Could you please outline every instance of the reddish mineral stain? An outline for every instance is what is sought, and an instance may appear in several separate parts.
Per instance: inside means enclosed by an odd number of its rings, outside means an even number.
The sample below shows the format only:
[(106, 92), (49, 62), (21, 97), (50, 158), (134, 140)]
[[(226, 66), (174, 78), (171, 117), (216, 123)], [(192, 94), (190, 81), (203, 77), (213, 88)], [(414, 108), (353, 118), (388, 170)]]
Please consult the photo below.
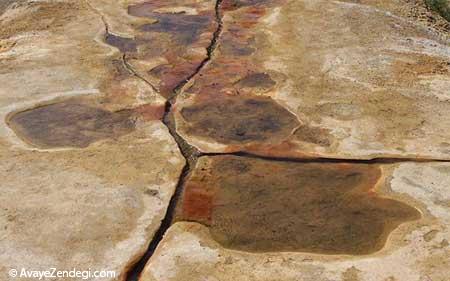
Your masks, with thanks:
[(139, 116), (145, 121), (157, 120), (161, 120), (163, 117), (165, 111), (165, 107), (163, 105), (161, 106), (150, 105), (152, 104), (148, 105), (143, 105), (138, 107), (134, 109), (135, 113)]
[(194, 183), (189, 184), (189, 192), (184, 194), (183, 202), (183, 207), (182, 211), (185, 218), (189, 218), (189, 220), (198, 220), (209, 223), (211, 222), (212, 213), (212, 197), (214, 194), (209, 189), (205, 189), (203, 185), (198, 186)]
[(331, 254), (345, 254), (358, 255), (372, 253), (382, 248), (389, 234), (402, 223), (420, 218), (420, 213), (414, 208), (399, 201), (379, 196), (373, 191), (381, 176), (380, 167), (371, 164), (325, 163), (302, 163), (275, 161), (233, 156), (201, 157), (194, 172), (186, 183), (182, 203), (181, 213), (176, 216), (178, 220), (196, 221), (209, 226), (213, 238), (226, 248), (253, 252), (296, 251)]

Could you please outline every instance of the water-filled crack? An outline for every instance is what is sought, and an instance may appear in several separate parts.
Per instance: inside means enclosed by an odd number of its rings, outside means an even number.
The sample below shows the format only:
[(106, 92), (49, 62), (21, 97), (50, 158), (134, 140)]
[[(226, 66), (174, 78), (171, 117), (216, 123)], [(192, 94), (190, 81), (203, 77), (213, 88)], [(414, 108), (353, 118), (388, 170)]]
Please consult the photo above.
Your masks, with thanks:
[[(183, 156), (186, 160), (186, 163), (179, 178), (174, 194), (171, 199), (165, 216), (161, 223), (160, 227), (155, 234), (145, 254), (132, 268), (127, 275), (127, 281), (137, 281), (147, 262), (154, 252), (159, 243), (172, 222), (178, 200), (181, 194), (184, 183), (192, 168), (194, 168), (197, 160), (202, 154), (197, 149), (189, 144), (178, 134), (172, 112), (172, 108), (176, 101), (177, 97), (195, 76), (206, 66), (213, 56), (213, 54), (219, 42), (219, 38), (222, 31), (222, 16), (220, 10), (222, 0), (217, 0), (215, 6), (215, 19), (217, 26), (207, 50), (207, 55), (194, 72), (176, 86), (173, 92), (166, 101), (165, 110), (163, 117), (163, 123), (168, 128), (169, 132), (176, 142)], [(154, 89), (153, 85), (137, 74), (133, 69), (131, 65), (127, 64), (125, 54), (123, 60), (126, 67), (138, 77), (142, 79)]]

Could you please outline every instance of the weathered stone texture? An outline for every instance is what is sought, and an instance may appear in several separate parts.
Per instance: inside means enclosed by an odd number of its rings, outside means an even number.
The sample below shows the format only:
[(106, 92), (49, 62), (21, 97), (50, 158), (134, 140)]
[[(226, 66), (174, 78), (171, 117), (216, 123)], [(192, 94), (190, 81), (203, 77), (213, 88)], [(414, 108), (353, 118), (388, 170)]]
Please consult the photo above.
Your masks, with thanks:
[[(175, 142), (161, 121), (165, 100), (148, 82), (135, 75), (123, 58), (122, 49), (106, 38), (106, 30), (115, 26), (95, 8), (96, 1), (8, 1), (0, 6), (0, 172), (2, 178), (0, 200), (0, 275), (0, 280), (12, 280), (7, 274), (10, 269), (44, 270), (54, 267), (60, 270), (113, 270), (117, 273), (115, 280), (124, 280), (127, 273), (145, 252), (164, 216), (184, 164), (184, 160)], [(127, 6), (121, 6), (115, 1), (103, 1), (103, 8), (127, 13)], [(130, 26), (136, 22), (132, 16), (119, 18)]]
[[(243, 151), (272, 156), (295, 157), (324, 157), (346, 159), (397, 158), (422, 158), (449, 159), (448, 141), (450, 124), (445, 116), (449, 115), (450, 44), (431, 30), (395, 13), (402, 4), (393, 2), (388, 5), (380, 0), (364, 4), (339, 1), (275, 1), (239, 1), (240, 5), (232, 5), (233, 1), (224, 1), (222, 5), (223, 27), (219, 45), (210, 63), (195, 78), (192, 85), (177, 103), (178, 112), (209, 100), (219, 104), (231, 97), (245, 97), (264, 96), (269, 97), (295, 114), (301, 126), (289, 136), (259, 141), (234, 143), (195, 132), (194, 126), (198, 126), (181, 114), (176, 114), (179, 133), (189, 142), (205, 152), (220, 152)], [(212, 118), (208, 121), (213, 127), (219, 120)]]

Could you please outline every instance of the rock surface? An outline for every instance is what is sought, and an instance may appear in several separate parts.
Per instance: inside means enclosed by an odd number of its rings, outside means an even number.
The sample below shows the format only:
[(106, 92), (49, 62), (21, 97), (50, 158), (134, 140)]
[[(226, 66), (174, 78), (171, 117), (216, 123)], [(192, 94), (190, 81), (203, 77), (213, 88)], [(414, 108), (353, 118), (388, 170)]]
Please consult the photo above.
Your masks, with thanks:
[[(315, 253), (285, 251), (281, 252), (271, 251), (256, 253), (232, 250), (216, 242), (215, 230), (194, 222), (177, 222), (169, 230), (148, 264), (141, 279), (146, 281), (199, 280), (241, 280), (264, 281), (281, 280), (285, 281), (322, 280), (352, 281), (356, 280), (385, 281), (389, 280), (404, 281), (420, 281), (424, 280), (443, 281), (448, 280), (450, 264), (449, 245), (450, 208), (449, 203), (450, 163), (417, 163), (405, 162), (400, 164), (383, 164), (378, 166), (382, 173), (379, 183), (372, 191), (378, 197), (402, 202), (416, 208), (422, 213), (420, 219), (403, 223), (392, 232), (383, 248), (377, 252), (361, 255), (330, 255)], [(258, 234), (259, 228), (268, 227), (277, 221), (266, 220), (262, 226), (253, 226), (254, 231), (248, 231), (246, 235)], [(269, 215), (280, 220), (290, 214), (288, 205), (285, 211), (279, 211)], [(290, 201), (275, 196), (271, 203), (275, 205)], [(248, 223), (252, 218), (242, 218), (242, 224)], [(254, 243), (262, 242), (257, 240), (250, 240)], [(228, 180), (238, 179), (241, 175)], [(260, 223), (259, 217), (253, 217)], [(234, 236), (238, 240), (244, 237)], [(238, 205), (234, 212), (239, 212)], [(259, 174), (253, 170), (249, 173)], [(254, 213), (259, 212), (255, 206)], [(301, 218), (302, 214), (298, 213), (297, 217)], [(217, 205), (223, 201), (216, 201)], [(197, 172), (201, 170), (200, 165)]]
[(422, 0), (217, 0), (5, 0), (0, 2), (0, 174), (2, 179), (0, 199), (0, 280), (30, 280), (8, 276), (9, 269), (47, 270), (52, 267), (62, 270), (113, 270), (117, 275), (100, 280), (132, 280), (151, 255), (139, 280), (224, 281), (228, 280), (277, 281), (335, 280), (350, 281), (446, 281), (450, 275), (449, 234), (450, 220), (450, 120), (450, 36), (445, 33), (449, 27), (424, 10)]
[[(168, 130), (161, 121), (164, 112), (165, 100), (149, 83), (137, 75), (124, 59), (120, 44), (116, 48), (115, 41), (105, 44), (116, 24), (109, 25), (108, 18), (95, 9), (94, 4), (99, 5), (101, 1), (8, 1), (0, 5), (0, 172), (2, 178), (0, 200), (0, 280), (30, 280), (26, 278), (13, 278), (7, 275), (10, 269), (49, 270), (53, 267), (59, 270), (106, 270), (115, 271), (116, 276), (101, 280), (125, 280), (127, 273), (146, 251), (165, 214), (185, 162)], [(127, 7), (113, 1), (103, 2), (103, 9), (126, 13)], [(121, 17), (121, 22), (130, 25), (149, 20), (130, 17)]]
[(210, 44), (214, 32), (217, 28), (215, 9), (215, 1), (207, 0), (168, 0), (164, 1), (158, 0), (147, 1), (141, 0), (123, 0), (119, 1), (101, 0), (90, 0), (91, 5), (101, 14), (108, 28), (108, 33), (105, 39), (110, 44), (119, 48), (123, 53), (127, 64), (133, 68), (136, 73), (150, 83), (165, 97), (171, 96), (176, 87), (192, 75), (207, 57), (207, 48)]
[(382, 176), (379, 165), (355, 163), (302, 163), (257, 159), (233, 156), (201, 157), (197, 166), (185, 184), (183, 197), (179, 205), (180, 212), (178, 220), (197, 221), (210, 227), (213, 238), (228, 248), (252, 252), (276, 252), (291, 251), (331, 254), (349, 254), (356, 255), (367, 254), (381, 250), (389, 234), (402, 223), (420, 218), (420, 213), (413, 208), (398, 201), (378, 196), (374, 192)]
[[(447, 116), (449, 112), (450, 50), (448, 37), (438, 29), (430, 28), (410, 15), (415, 8), (405, 1), (295, 1), (291, 0), (235, 1), (223, 0), (219, 8), (223, 23), (218, 45), (207, 65), (185, 86), (174, 107), (178, 133), (189, 143), (209, 155), (200, 157), (185, 181), (174, 224), (169, 229), (143, 271), (141, 281), (202, 280), (302, 281), (307, 280), (376, 281), (446, 281), (450, 275), (449, 232), (450, 164), (443, 162), (427, 162), (426, 159), (449, 160)], [(372, 161), (349, 161), (352, 159), (376, 159)], [(334, 158), (338, 161), (304, 158)]]
[[(211, 61), (196, 77), (185, 95), (180, 96), (176, 105), (178, 132), (190, 143), (204, 152), (228, 152), (243, 151), (272, 156), (295, 157), (321, 157), (345, 159), (400, 158), (420, 158), (449, 159), (448, 141), (450, 124), (444, 116), (449, 115), (450, 51), (449, 42), (441, 38), (438, 33), (397, 14), (392, 13), (401, 3), (382, 1), (364, 1), (366, 4), (341, 1), (307, 1), (272, 0), (268, 1), (224, 1), (221, 7), (223, 18), (223, 31), (220, 37), (220, 43)], [(201, 122), (191, 120), (183, 115), (183, 110), (213, 102), (219, 104), (233, 97), (239, 99), (267, 96), (297, 116), (288, 125), (275, 120), (243, 129), (248, 123), (253, 124), (250, 117), (234, 114), (235, 107), (229, 106)], [(221, 116), (228, 116), (229, 128), (220, 136), (203, 127), (221, 127)], [(276, 131), (277, 137), (252, 139), (255, 129), (263, 133)], [(269, 120), (272, 112), (266, 109)], [(251, 109), (241, 109), (245, 113)]]

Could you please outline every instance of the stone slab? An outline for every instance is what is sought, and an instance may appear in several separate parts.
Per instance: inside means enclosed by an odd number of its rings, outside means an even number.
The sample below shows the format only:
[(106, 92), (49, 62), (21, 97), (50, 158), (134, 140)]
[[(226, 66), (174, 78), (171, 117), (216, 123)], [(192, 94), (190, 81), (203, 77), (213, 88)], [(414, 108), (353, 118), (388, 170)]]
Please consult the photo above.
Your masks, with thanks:
[[(257, 252), (241, 251), (222, 246), (214, 235), (213, 228), (194, 222), (178, 222), (171, 226), (150, 260), (140, 280), (149, 281), (181, 281), (205, 280), (224, 281), (228, 280), (239, 281), (305, 281), (309, 280), (364, 281), (421, 281), (425, 280), (448, 281), (450, 260), (449, 245), (450, 234), (449, 229), (450, 220), (449, 203), (450, 165), (446, 163), (421, 163), (405, 162), (394, 164), (381, 164), (382, 179), (373, 191), (377, 196), (398, 200), (419, 210), (421, 214), (420, 219), (403, 223), (391, 232), (383, 247), (379, 250), (368, 254), (326, 254), (296, 251), (273, 251)], [(278, 199), (274, 198), (272, 203), (279, 204)], [(249, 221), (243, 218), (244, 223)], [(248, 232), (249, 236), (254, 232)]]
[[(13, 278), (7, 275), (10, 269), (49, 270), (53, 267), (59, 270), (113, 270), (117, 275), (101, 280), (125, 280), (127, 273), (143, 255), (163, 219), (185, 162), (168, 130), (161, 121), (166, 100), (144, 79), (140, 77), (127, 65), (119, 48), (105, 42), (108, 26), (102, 14), (94, 7), (95, 1), (9, 1), (0, 7), (0, 174), (1, 178), (0, 211), (0, 280), (30, 280), (26, 278)], [(127, 6), (121, 6), (110, 0), (104, 8), (126, 10)], [(130, 25), (140, 20), (130, 16), (119, 19)]]
[[(449, 159), (449, 115), (450, 48), (449, 41), (443, 38), (437, 29), (427, 27), (398, 11), (410, 7), (403, 1), (363, 1), (356, 1), (269, 0), (265, 1), (223, 1), (221, 8), (223, 19), (223, 30), (219, 38), (219, 45), (208, 65), (197, 75), (176, 104), (177, 131), (190, 143), (204, 152), (218, 153), (243, 151), (268, 156), (301, 158), (320, 157), (346, 159), (405, 158)], [(229, 104), (229, 100), (251, 99), (260, 96), (272, 98), (273, 104), (281, 105), (298, 118), (287, 123), (273, 116), (271, 111), (267, 109), (267, 116), (255, 116), (247, 113), (260, 105), (243, 107), (240, 114), (234, 111), (236, 107)], [(215, 104), (212, 114), (200, 121), (184, 113), (189, 110), (210, 107), (211, 102)], [(216, 127), (219, 132), (225, 115), (228, 122), (221, 137), (215, 133)], [(199, 117), (205, 111), (198, 110)]]

